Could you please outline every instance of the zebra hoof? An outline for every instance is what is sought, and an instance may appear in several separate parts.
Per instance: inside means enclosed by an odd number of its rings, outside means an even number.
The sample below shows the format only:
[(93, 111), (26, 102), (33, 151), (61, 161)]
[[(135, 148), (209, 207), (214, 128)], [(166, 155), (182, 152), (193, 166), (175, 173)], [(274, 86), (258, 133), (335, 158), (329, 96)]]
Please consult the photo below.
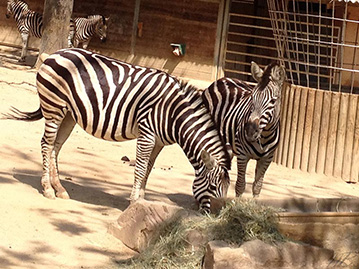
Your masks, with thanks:
[(58, 192), (56, 193), (56, 197), (63, 199), (70, 199), (69, 194), (65, 191), (61, 191), (63, 192)]
[(49, 199), (53, 199), (57, 198), (55, 196), (54, 190), (52, 189), (46, 189), (48, 190), (44, 190), (43, 193), (44, 197), (48, 198)]

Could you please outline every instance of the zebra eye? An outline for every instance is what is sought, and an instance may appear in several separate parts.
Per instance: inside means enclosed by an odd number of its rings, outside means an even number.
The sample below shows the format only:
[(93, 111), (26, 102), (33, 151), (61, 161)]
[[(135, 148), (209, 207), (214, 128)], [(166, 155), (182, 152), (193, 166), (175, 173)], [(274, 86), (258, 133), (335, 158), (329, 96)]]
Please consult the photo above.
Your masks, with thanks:
[(211, 185), (210, 183), (209, 188), (211, 191), (215, 191), (216, 190), (216, 186), (212, 184)]

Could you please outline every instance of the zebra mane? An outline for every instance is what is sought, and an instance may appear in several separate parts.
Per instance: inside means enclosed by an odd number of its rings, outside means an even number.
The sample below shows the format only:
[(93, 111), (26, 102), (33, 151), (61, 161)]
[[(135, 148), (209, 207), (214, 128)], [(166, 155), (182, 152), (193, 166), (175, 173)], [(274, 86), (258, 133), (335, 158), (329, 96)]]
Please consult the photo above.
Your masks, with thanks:
[(183, 92), (188, 96), (192, 96), (201, 97), (200, 89), (199, 89), (195, 86), (184, 81), (180, 80), (180, 88), (182, 92)]
[(28, 10), (29, 8), (28, 3), (26, 1), (22, 0), (14, 0), (15, 3), (19, 3), (22, 4), (22, 8)]
[(101, 19), (103, 24), (106, 25), (106, 19), (104, 15), (89, 15), (88, 14), (87, 19)]
[(262, 75), (262, 77), (260, 83), (258, 83), (258, 89), (262, 91), (265, 89), (268, 84), (270, 80), (270, 77), (273, 66), (274, 68), (276, 65), (280, 65), (275, 61), (273, 61), (267, 66), (266, 67)]

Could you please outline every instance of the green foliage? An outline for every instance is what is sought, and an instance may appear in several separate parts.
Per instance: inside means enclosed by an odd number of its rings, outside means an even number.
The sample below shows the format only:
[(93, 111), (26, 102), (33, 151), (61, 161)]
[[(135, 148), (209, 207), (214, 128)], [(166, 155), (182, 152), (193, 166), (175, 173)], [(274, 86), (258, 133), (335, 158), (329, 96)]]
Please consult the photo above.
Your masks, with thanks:
[(181, 215), (175, 217), (160, 228), (158, 234), (147, 249), (137, 256), (132, 259), (121, 264), (121, 268), (200, 268), (202, 259), (205, 252), (206, 243), (199, 247), (195, 248), (188, 242), (187, 236), (190, 231), (197, 231), (202, 234), (207, 238), (206, 242), (214, 240), (222, 240), (235, 246), (239, 246), (242, 242), (259, 239), (268, 243), (273, 243), (277, 241), (283, 241), (284, 237), (278, 232), (277, 223), (276, 210), (259, 204), (252, 200), (235, 200), (226, 205), (217, 216), (209, 215), (190, 218), (181, 218)]

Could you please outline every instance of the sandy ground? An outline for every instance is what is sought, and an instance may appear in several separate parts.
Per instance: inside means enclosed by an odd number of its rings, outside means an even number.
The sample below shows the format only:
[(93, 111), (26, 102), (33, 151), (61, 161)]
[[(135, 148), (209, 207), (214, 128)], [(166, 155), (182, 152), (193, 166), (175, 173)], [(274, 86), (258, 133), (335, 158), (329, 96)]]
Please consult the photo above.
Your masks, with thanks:
[[(59, 164), (60, 174), (63, 184), (70, 194), (71, 200), (50, 200), (42, 197), (40, 180), (42, 171), (40, 149), (40, 141), (44, 127), (42, 121), (29, 123), (6, 120), (0, 120), (0, 268), (118, 268), (116, 261), (130, 257), (135, 254), (107, 232), (108, 227), (129, 204), (129, 197), (133, 180), (134, 167), (120, 160), (122, 156), (127, 156), (134, 161), (136, 141), (113, 143), (93, 138), (77, 126), (61, 151)], [(339, 179), (305, 173), (272, 164), (267, 172), (261, 198), (272, 198), (301, 197), (306, 198), (357, 197), (359, 193), (359, 184), (348, 184)], [(176, 144), (165, 148), (158, 158), (147, 185), (146, 199), (164, 201), (186, 207), (194, 207), (191, 189), (193, 178), (193, 169), (180, 148)], [(14, 64), (18, 58), (8, 54), (0, 53), (0, 113), (7, 112), (11, 105), (26, 111), (37, 110), (39, 102), (35, 87), (35, 72), (26, 66)], [(250, 162), (247, 173), (248, 181), (245, 197), (251, 197), (250, 191), (254, 172), (254, 162)], [(234, 159), (231, 173), (232, 185), (229, 191), (229, 196), (234, 196), (234, 183), (236, 176), (236, 167)], [(15, 50), (10, 52), (19, 55), (19, 51)]]

